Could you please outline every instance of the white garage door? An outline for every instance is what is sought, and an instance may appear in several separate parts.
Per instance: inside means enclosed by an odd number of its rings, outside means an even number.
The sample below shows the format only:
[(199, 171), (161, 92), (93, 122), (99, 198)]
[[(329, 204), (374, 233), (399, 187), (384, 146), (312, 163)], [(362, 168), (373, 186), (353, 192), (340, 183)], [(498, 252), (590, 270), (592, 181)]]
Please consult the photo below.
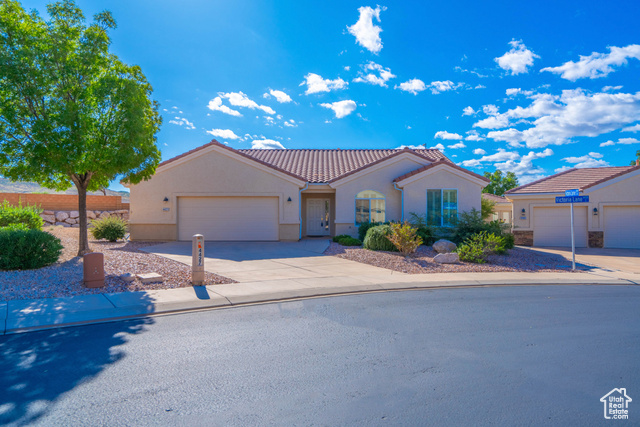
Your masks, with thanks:
[[(570, 205), (568, 204), (562, 207), (554, 207), (534, 208), (534, 246), (552, 246), (571, 247)], [(574, 215), (575, 247), (587, 247), (587, 207), (574, 207)]]
[(277, 241), (279, 236), (278, 205), (278, 197), (178, 197), (178, 232), (179, 240), (191, 240), (194, 234), (202, 234), (207, 241)]
[(640, 248), (640, 206), (622, 206), (618, 207), (604, 207), (604, 246), (610, 248)]

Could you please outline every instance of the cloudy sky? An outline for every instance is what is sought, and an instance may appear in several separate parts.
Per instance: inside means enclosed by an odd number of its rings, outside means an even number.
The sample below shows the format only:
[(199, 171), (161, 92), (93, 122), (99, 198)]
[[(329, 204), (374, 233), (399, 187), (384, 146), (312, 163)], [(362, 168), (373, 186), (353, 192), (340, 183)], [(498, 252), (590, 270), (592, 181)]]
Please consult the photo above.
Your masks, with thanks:
[[(140, 65), (153, 86), (155, 99), (160, 102), (164, 123), (158, 137), (164, 160), (215, 139), (235, 148), (391, 148), (422, 145), (441, 148), (451, 160), (478, 173), (495, 170), (514, 171), (523, 183), (572, 167), (616, 166), (629, 164), (640, 144), (640, 3), (636, 1), (450, 1), (415, 1), (370, 3), (343, 1), (306, 2), (302, 1), (191, 0), (180, 2), (136, 0), (107, 2), (119, 26), (112, 34), (112, 51), (126, 62)], [(106, 2), (82, 1), (77, 2), (89, 16), (103, 9)], [(44, 2), (24, 1), (25, 7), (44, 11)]]

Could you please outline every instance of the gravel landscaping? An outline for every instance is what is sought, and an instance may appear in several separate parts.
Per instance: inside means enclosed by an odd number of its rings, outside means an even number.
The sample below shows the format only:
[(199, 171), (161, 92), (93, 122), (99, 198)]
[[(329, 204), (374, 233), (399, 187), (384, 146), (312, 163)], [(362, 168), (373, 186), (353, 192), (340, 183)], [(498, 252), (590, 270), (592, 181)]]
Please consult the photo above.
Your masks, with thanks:
[[(140, 248), (158, 244), (159, 242), (111, 242), (90, 240), (90, 246), (93, 252), (103, 252), (105, 265), (105, 288), (88, 289), (83, 286), (83, 266), (82, 259), (76, 256), (78, 248), (78, 228), (48, 227), (44, 230), (61, 239), (64, 249), (58, 263), (36, 270), (14, 271), (0, 271), (0, 301), (28, 299), (62, 297), (91, 294), (176, 288), (190, 286), (191, 268), (185, 264), (141, 251)], [(156, 272), (164, 277), (162, 282), (142, 284), (137, 278), (128, 284), (118, 276), (127, 273), (137, 274)], [(205, 284), (235, 283), (233, 280), (211, 273), (205, 273)]]
[(464, 262), (453, 264), (440, 264), (433, 261), (433, 257), (438, 254), (429, 246), (420, 246), (417, 251), (406, 258), (398, 252), (372, 251), (358, 247), (345, 247), (333, 241), (324, 253), (333, 256), (409, 274), (415, 274), (455, 272), (549, 272), (571, 272), (571, 263), (562, 258), (535, 253), (524, 249), (514, 248), (508, 251), (508, 255), (495, 255), (489, 256), (486, 264), (479, 264)]

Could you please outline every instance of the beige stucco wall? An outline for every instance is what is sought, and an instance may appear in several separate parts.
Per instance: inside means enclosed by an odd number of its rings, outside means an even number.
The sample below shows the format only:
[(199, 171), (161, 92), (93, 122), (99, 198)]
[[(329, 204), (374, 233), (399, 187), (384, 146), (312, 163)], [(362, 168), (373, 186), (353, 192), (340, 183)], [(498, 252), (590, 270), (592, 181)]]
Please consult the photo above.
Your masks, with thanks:
[(446, 169), (441, 169), (409, 183), (404, 186), (405, 208), (405, 218), (410, 219), (410, 213), (415, 213), (422, 216), (426, 215), (426, 203), (427, 205), (426, 193), (428, 189), (457, 189), (458, 203), (458, 213), (462, 212), (469, 211), (473, 208), (480, 210), (481, 206), (481, 191), (484, 186), (474, 182), (465, 177), (461, 176), (462, 172), (457, 173)]
[[(580, 195), (588, 195), (590, 199), (586, 204), (576, 204), (576, 206), (588, 206), (588, 231), (602, 231), (604, 226), (604, 207), (611, 206), (640, 205), (640, 172), (634, 172), (623, 178), (608, 181), (601, 185), (587, 189)], [(563, 192), (558, 194), (536, 195), (506, 195), (507, 198), (513, 201), (514, 227), (523, 230), (532, 230), (533, 218), (533, 207), (558, 206), (555, 202), (555, 196), (564, 196)], [(593, 214), (593, 208), (598, 208), (598, 215)], [(522, 209), (525, 209), (525, 219), (521, 219), (522, 215)], [(570, 205), (566, 204), (567, 210)]]
[[(280, 239), (285, 240), (298, 240), (299, 230), (299, 190), (304, 184), (297, 184), (260, 168), (258, 164), (219, 147), (209, 147), (196, 157), (187, 156), (160, 168), (151, 179), (130, 187), (130, 219), (132, 239), (139, 240), (143, 239), (166, 240), (169, 235), (176, 239), (177, 209), (177, 197), (184, 196), (275, 196), (279, 198)], [(170, 202), (162, 202), (166, 196)], [(285, 202), (290, 197), (293, 202)]]
[(487, 218), (487, 221), (498, 220), (502, 221), (511, 225), (512, 221), (512, 205), (505, 203), (496, 203), (494, 207), (494, 213), (491, 217)]
[(422, 162), (415, 156), (409, 155), (405, 157), (400, 157), (379, 164), (383, 167), (371, 167), (343, 182), (337, 181), (334, 186), (336, 190), (335, 199), (337, 208), (335, 222), (335, 235), (346, 234), (356, 236), (358, 228), (355, 224), (355, 195), (364, 190), (375, 190), (385, 195), (385, 217), (386, 221), (397, 221), (401, 219), (401, 192), (393, 187), (393, 179), (430, 163), (426, 161)]

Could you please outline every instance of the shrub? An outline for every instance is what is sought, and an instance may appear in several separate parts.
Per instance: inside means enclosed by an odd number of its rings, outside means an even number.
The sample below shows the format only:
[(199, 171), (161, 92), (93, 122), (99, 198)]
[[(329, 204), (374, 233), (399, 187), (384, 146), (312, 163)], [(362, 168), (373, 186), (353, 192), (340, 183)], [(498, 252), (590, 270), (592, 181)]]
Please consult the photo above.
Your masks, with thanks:
[(359, 246), (363, 245), (361, 241), (348, 235), (343, 237), (337, 241), (340, 244), (344, 246)]
[(391, 234), (386, 238), (402, 253), (407, 255), (416, 251), (416, 250), (423, 242), (422, 238), (417, 235), (417, 229), (413, 227), (407, 222), (403, 223), (404, 224), (394, 223), (390, 224), (391, 230)]
[(342, 234), (344, 235), (339, 235), (332, 238), (333, 242), (335, 242), (339, 243), (339, 240), (345, 238), (350, 237), (348, 238), (352, 237), (346, 234)]
[(481, 199), (481, 216), (483, 220), (485, 220), (495, 213), (495, 208), (496, 202), (492, 201), (483, 197)]
[(504, 248), (507, 249), (513, 249), (515, 245), (515, 239), (513, 234), (511, 233), (505, 233), (501, 236), (504, 240)]
[(504, 238), (484, 231), (473, 235), (462, 243), (457, 249), (457, 253), (462, 261), (477, 263), (485, 263), (487, 256), (494, 254), (502, 254), (506, 251), (505, 246)]
[(126, 235), (127, 229), (127, 222), (119, 218), (109, 216), (111, 217), (106, 217), (96, 220), (91, 221), (91, 234), (96, 239), (105, 239), (111, 242), (115, 242), (119, 239), (123, 239)]
[(364, 241), (364, 248), (377, 251), (397, 251), (395, 245), (387, 238), (391, 233), (391, 226), (387, 224), (383, 224), (368, 229)]
[(27, 206), (23, 207), (20, 202), (18, 206), (11, 206), (6, 199), (0, 206), (0, 227), (5, 227), (14, 224), (25, 224), (30, 229), (41, 230), (44, 222), (40, 216), (42, 210), (36, 206)]
[(389, 224), (389, 222), (382, 223), (376, 222), (368, 222), (366, 223), (361, 223), (358, 229), (358, 239), (362, 241), (364, 241), (364, 240), (369, 229), (380, 225)]
[(0, 230), (17, 231), (17, 230), (26, 231), (30, 230), (30, 229), (26, 224), (22, 223), (17, 223), (15, 224), (10, 224), (6, 226), (2, 227), (0, 227)]
[(497, 220), (489, 222), (485, 222), (482, 218), (481, 212), (472, 207), (471, 211), (459, 213), (460, 214), (452, 233), (451, 240), (458, 245), (477, 233), (484, 232), (501, 236), (507, 232), (509, 225), (504, 224)]
[(46, 232), (38, 230), (11, 229), (11, 227), (0, 229), (0, 270), (24, 270), (41, 268), (54, 263), (58, 260), (63, 248), (60, 240), (54, 236)]

